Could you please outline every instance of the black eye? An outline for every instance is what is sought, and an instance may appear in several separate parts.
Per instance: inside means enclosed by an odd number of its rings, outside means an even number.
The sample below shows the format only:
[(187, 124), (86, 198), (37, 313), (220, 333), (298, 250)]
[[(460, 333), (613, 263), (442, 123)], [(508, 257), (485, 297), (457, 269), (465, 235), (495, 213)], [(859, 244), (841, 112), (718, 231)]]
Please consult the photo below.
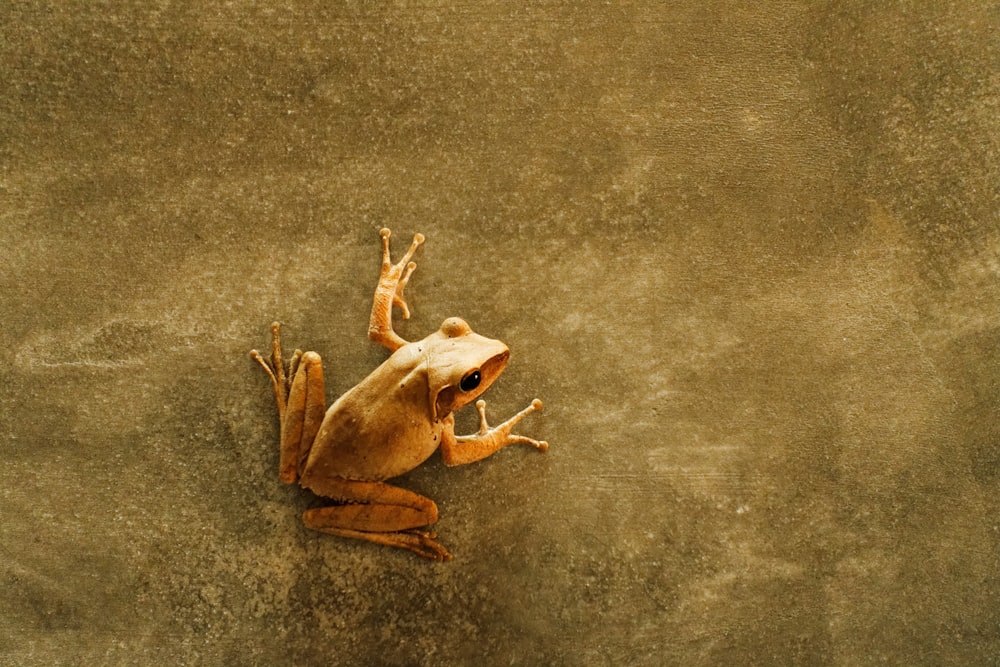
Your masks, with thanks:
[(481, 381), (481, 373), (477, 370), (466, 375), (460, 382), (460, 389), (465, 392), (471, 391), (477, 388)]

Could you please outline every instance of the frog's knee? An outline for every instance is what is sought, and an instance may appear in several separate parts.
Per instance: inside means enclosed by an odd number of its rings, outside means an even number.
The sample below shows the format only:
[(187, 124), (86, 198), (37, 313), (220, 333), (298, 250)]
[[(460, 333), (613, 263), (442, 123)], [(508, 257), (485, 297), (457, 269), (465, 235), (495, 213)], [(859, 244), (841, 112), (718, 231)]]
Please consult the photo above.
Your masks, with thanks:
[(438, 520), (438, 509), (435, 502), (428, 500), (429, 506), (424, 511), (427, 518), (427, 522), (426, 525), (430, 525), (435, 524)]
[(300, 360), (300, 366), (316, 365), (321, 364), (321, 359), (320, 355), (316, 352), (312, 351), (308, 351), (303, 353)]

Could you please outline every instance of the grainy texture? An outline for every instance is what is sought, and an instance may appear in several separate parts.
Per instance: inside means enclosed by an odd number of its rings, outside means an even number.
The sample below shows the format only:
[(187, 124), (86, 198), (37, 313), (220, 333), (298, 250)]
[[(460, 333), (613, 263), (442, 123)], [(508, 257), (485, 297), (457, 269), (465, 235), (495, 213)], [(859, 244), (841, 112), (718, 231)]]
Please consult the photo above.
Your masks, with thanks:
[[(0, 4), (0, 309), (3, 313), (0, 509), (0, 662), (5, 664), (428, 665), (998, 664), (1000, 652), (1000, 456), (997, 393), (1000, 376), (1000, 16), (994, 3), (681, 3), (230, 3), (210, 10), (197, 3), (100, 2)], [(452, 314), (512, 347), (512, 364), (487, 395), (492, 415), (510, 414), (537, 394), (547, 405), (523, 430), (552, 444), (546, 456), (514, 447), (476, 465), (448, 470), (436, 458), (401, 482), (440, 503), (439, 533), (456, 560), (437, 566), (405, 553), (313, 534), (299, 524), (311, 496), (278, 482), (274, 399), (246, 350), (267, 345), (269, 322), (282, 319), (287, 343), (322, 353), (332, 399), (385, 357), (365, 336), (381, 226), (428, 235), (408, 295), (414, 316), (399, 333), (420, 339)], [(472, 408), (459, 421), (467, 433), (477, 424)]]

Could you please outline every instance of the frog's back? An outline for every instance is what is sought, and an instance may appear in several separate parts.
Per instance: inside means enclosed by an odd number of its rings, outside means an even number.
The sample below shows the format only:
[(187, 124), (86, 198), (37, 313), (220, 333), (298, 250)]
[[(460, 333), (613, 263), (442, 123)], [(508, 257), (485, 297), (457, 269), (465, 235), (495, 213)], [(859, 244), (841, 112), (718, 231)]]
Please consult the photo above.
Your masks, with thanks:
[(401, 349), (357, 385), (343, 395), (329, 408), (311, 449), (301, 479), (302, 486), (310, 487), (310, 481), (336, 477), (345, 479), (377, 481), (397, 477), (417, 467), (433, 454), (440, 444), (442, 425), (431, 418), (427, 373), (418, 359), (396, 358)]

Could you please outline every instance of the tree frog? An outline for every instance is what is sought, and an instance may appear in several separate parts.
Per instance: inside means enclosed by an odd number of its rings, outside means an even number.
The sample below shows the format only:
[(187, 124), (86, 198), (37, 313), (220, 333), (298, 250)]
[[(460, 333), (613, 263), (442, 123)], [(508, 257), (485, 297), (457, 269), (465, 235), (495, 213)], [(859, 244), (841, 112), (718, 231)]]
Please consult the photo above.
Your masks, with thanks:
[[(436, 332), (417, 342), (407, 342), (392, 329), (392, 310), (397, 306), (405, 320), (411, 314), (402, 293), (417, 265), (410, 260), (425, 238), (417, 233), (402, 259), (393, 265), (390, 255), (390, 230), (381, 229), (382, 260), (369, 323), (368, 338), (386, 347), (392, 354), (370, 374), (326, 409), (322, 358), (315, 352), (295, 350), (286, 367), (282, 357), (279, 322), (272, 324), (272, 349), (270, 363), (255, 349), (249, 353), (271, 379), (280, 422), (279, 478), (286, 483), (296, 483), (336, 504), (307, 510), (302, 517), (306, 527), (326, 533), (401, 548), (433, 560), (447, 560), (452, 557), (427, 528), (437, 521), (438, 511), (434, 501), (385, 481), (415, 469), (440, 448), (444, 464), (451, 466), (479, 461), (511, 444), (526, 444), (544, 453), (548, 443), (513, 434), (512, 429), (524, 416), (543, 407), (539, 399), (500, 425), (490, 427), (486, 420), (484, 400), (477, 400), (497, 378), (508, 364), (509, 351), (505, 343), (476, 334), (463, 319), (447, 318)], [(454, 412), (475, 400), (481, 426), (474, 435), (459, 436), (454, 433)]]

